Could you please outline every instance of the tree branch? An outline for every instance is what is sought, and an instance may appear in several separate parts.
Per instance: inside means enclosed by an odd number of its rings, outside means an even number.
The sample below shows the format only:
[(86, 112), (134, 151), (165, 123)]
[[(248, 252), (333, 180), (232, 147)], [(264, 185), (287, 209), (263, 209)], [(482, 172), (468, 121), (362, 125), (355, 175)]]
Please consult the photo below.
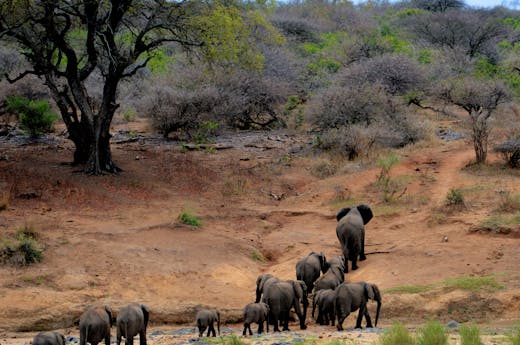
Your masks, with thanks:
[(29, 70), (25, 71), (13, 79), (10, 78), (6, 72), (5, 74), (6, 80), (11, 84), (12, 84), (22, 79), (26, 76), (30, 74), (37, 75), (41, 75), (36, 72), (37, 71), (35, 71)]

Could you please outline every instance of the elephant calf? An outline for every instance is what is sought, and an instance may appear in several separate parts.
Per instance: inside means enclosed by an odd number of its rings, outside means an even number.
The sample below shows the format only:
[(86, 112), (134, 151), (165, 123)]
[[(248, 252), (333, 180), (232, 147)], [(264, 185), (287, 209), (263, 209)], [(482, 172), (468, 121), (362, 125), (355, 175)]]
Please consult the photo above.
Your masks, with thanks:
[(269, 322), (268, 318), (269, 310), (269, 306), (264, 303), (249, 303), (244, 309), (243, 315), (244, 323), (243, 336), (247, 335), (246, 334), (246, 330), (249, 329), (249, 335), (253, 335), (250, 324), (253, 323), (258, 323), (258, 334), (261, 334), (263, 331), (263, 324), (266, 320), (266, 331), (269, 332)]
[(199, 337), (202, 337), (205, 330), (208, 328), (207, 336), (208, 338), (211, 332), (213, 337), (216, 337), (216, 333), (214, 328), (214, 324), (216, 321), (218, 330), (218, 334), (220, 337), (220, 313), (216, 310), (201, 309), (203, 310), (198, 311), (196, 315), (196, 322), (199, 332)]
[(110, 345), (110, 340), (111, 336), (110, 334), (112, 322), (112, 310), (107, 306), (102, 307), (94, 307), (90, 308), (81, 315), (79, 323), (80, 333), (80, 345), (86, 345), (87, 342), (92, 345), (96, 345), (104, 339), (105, 345)]
[(139, 335), (140, 345), (146, 345), (146, 330), (149, 318), (149, 311), (146, 305), (140, 304), (129, 304), (120, 310), (117, 316), (116, 322), (117, 334), (117, 345), (120, 345), (122, 337), (125, 337), (125, 345), (132, 345), (134, 336)]
[(336, 295), (334, 290), (328, 289), (320, 290), (315, 293), (313, 297), (313, 304), (312, 317), (314, 317), (315, 311), (316, 306), (318, 306), (318, 314), (316, 322), (321, 325), (329, 325), (329, 322), (333, 322), (331, 324), (333, 327), (335, 324), (335, 311), (334, 304)]
[(65, 345), (65, 336), (57, 332), (40, 332), (34, 337), (33, 341), (33, 345)]

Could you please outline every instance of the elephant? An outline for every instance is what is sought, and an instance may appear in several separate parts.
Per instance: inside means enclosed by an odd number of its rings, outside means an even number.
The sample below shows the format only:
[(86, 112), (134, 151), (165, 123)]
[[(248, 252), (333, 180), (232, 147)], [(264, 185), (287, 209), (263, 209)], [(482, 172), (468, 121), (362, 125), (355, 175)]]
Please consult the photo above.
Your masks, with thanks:
[(316, 292), (313, 297), (313, 303), (312, 316), (314, 319), (316, 305), (318, 308), (318, 314), (316, 322), (321, 325), (328, 325), (331, 320), (333, 327), (335, 324), (335, 311), (334, 304), (336, 295), (334, 290), (328, 289), (324, 289)]
[(358, 315), (355, 328), (362, 328), (361, 323), (364, 314), (367, 323), (366, 327), (371, 328), (373, 327), (367, 307), (367, 303), (369, 299), (373, 300), (377, 302), (377, 309), (375, 321), (375, 327), (377, 324), (382, 302), (379, 288), (374, 284), (363, 282), (359, 282), (357, 283), (342, 283), (335, 291), (335, 302), (336, 314), (338, 319), (337, 326), (338, 331), (343, 330), (342, 324), (349, 314), (359, 309)]
[(41, 332), (36, 335), (33, 340), (32, 344), (35, 345), (65, 345), (65, 339), (64, 335), (57, 332), (52, 331), (50, 332)]
[(216, 333), (215, 331), (214, 324), (216, 321), (218, 330), (218, 334), (220, 337), (220, 314), (218, 310), (212, 309), (202, 309), (197, 312), (196, 317), (196, 322), (199, 332), (199, 337), (202, 337), (205, 330), (208, 328), (207, 337), (209, 337), (211, 332), (213, 337), (216, 337)]
[[(307, 256), (296, 263), (296, 276), (297, 280), (301, 280), (305, 282), (306, 286), (310, 289), (313, 287), (314, 283), (320, 276), (320, 271), (324, 273), (328, 270), (328, 264), (325, 256), (322, 252), (318, 253), (312, 252)], [(306, 319), (307, 313), (307, 308), (304, 308), (304, 319)]]
[(280, 279), (270, 274), (262, 274), (257, 277), (256, 284), (256, 296), (255, 303), (259, 303), (263, 292), (268, 285), (279, 280)]
[(81, 315), (79, 323), (80, 333), (80, 345), (86, 345), (87, 342), (92, 345), (96, 345), (104, 339), (105, 345), (110, 345), (111, 334), (110, 336), (112, 323), (113, 323), (111, 307), (105, 305), (104, 307), (92, 307), (88, 309)]
[(117, 345), (120, 345), (122, 336), (125, 336), (125, 345), (132, 345), (134, 336), (139, 335), (140, 345), (146, 345), (146, 331), (149, 318), (149, 311), (147, 306), (143, 304), (129, 304), (121, 309), (118, 314), (116, 319), (117, 337)]
[(314, 293), (320, 290), (325, 289), (329, 289), (333, 290), (342, 283), (344, 282), (344, 275), (345, 265), (343, 257), (339, 256), (330, 260), (330, 266), (327, 272), (316, 280), (314, 283)]
[(295, 281), (291, 280), (285, 281), (275, 281), (264, 289), (263, 302), (268, 305), (270, 310), (269, 319), (274, 326), (274, 331), (279, 332), (279, 321), (282, 323), (284, 332), (289, 330), (288, 326), (290, 309), (293, 307), (300, 321), (300, 329), (306, 329), (305, 320), (300, 309), (300, 300), (306, 309), (308, 304), (307, 297), (307, 288), (304, 282), (299, 280)]
[(352, 270), (356, 270), (358, 268), (357, 263), (358, 255), (360, 261), (366, 260), (365, 252), (364, 248), (365, 244), (365, 225), (373, 218), (373, 214), (369, 206), (365, 205), (358, 205), (358, 206), (350, 208), (349, 207), (341, 209), (338, 213), (336, 217), (338, 224), (336, 228), (336, 233), (341, 246), (345, 262), (345, 273), (348, 273), (348, 260), (352, 261)]
[(246, 330), (249, 329), (249, 335), (253, 335), (250, 324), (253, 323), (258, 323), (258, 334), (261, 334), (263, 331), (263, 324), (266, 320), (266, 332), (269, 332), (269, 321), (268, 317), (269, 313), (269, 306), (265, 303), (248, 303), (244, 309), (243, 313), (244, 323), (243, 336), (247, 335), (246, 334)]

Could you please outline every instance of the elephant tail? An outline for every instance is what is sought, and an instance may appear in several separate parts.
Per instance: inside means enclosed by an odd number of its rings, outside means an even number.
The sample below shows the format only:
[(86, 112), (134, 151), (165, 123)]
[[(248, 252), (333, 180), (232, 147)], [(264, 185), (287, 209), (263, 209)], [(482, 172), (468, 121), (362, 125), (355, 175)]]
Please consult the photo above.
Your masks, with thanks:
[(377, 301), (377, 306), (375, 322), (374, 326), (377, 327), (377, 324), (380, 312), (381, 306), (382, 305), (381, 301)]
[(88, 338), (89, 339), (88, 335), (89, 331), (89, 326), (88, 323), (85, 327), (85, 338), (84, 345), (85, 345), (89, 342)]

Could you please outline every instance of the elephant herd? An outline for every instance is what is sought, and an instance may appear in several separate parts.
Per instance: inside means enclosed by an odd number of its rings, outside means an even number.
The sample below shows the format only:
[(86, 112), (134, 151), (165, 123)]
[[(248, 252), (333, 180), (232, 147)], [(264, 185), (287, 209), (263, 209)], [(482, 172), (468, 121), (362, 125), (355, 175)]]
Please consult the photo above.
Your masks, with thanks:
[[(312, 252), (296, 263), (296, 280), (283, 280), (270, 274), (263, 274), (258, 277), (256, 283), (256, 301), (246, 305), (243, 312), (244, 326), (242, 335), (252, 335), (251, 324), (258, 323), (258, 334), (263, 332), (263, 324), (266, 323), (266, 331), (269, 332), (269, 325), (273, 325), (274, 331), (289, 330), (288, 326), (291, 309), (296, 313), (301, 329), (306, 329), (307, 310), (309, 306), (309, 294), (312, 294), (312, 316), (314, 319), (316, 308), (318, 312), (316, 320), (318, 324), (334, 326), (337, 318), (337, 330), (343, 330), (343, 322), (351, 312), (359, 310), (356, 322), (356, 328), (361, 328), (361, 323), (364, 315), (367, 327), (373, 327), (367, 307), (368, 299), (378, 302), (374, 326), (377, 326), (381, 305), (381, 295), (377, 285), (364, 282), (349, 283), (345, 281), (344, 274), (348, 272), (348, 262), (351, 261), (351, 269), (356, 271), (358, 258), (361, 262), (366, 259), (364, 248), (365, 242), (365, 225), (374, 217), (368, 205), (359, 205), (355, 207), (341, 209), (336, 216), (338, 222), (336, 232), (343, 255), (332, 258), (328, 261), (323, 253)], [(80, 332), (80, 345), (96, 345), (102, 341), (110, 345), (110, 332), (113, 321), (112, 312), (108, 306), (90, 308), (81, 315), (79, 324)], [(121, 344), (121, 338), (125, 337), (125, 345), (133, 345), (134, 336), (139, 335), (140, 345), (146, 345), (146, 332), (149, 316), (148, 308), (142, 304), (130, 304), (120, 310), (116, 319), (117, 345)], [(200, 338), (207, 328), (207, 336), (216, 337), (215, 322), (220, 336), (220, 313), (214, 309), (201, 309), (197, 313), (195, 318)], [(65, 345), (65, 339), (62, 334), (55, 332), (42, 332), (35, 336), (32, 345)]]
[[(104, 307), (92, 307), (87, 309), (81, 316), (79, 321), (80, 337), (80, 345), (86, 345), (87, 342), (92, 345), (96, 345), (103, 340), (106, 345), (110, 345), (111, 335), (111, 327), (113, 323), (112, 309), (105, 305)], [(120, 345), (123, 336), (125, 339), (125, 345), (132, 345), (134, 336), (139, 335), (140, 345), (146, 345), (146, 330), (149, 318), (149, 311), (146, 305), (142, 304), (130, 304), (120, 309), (116, 319), (117, 345)], [(57, 332), (41, 332), (34, 337), (33, 341), (33, 345), (65, 345), (65, 339), (64, 335)]]
[[(372, 219), (373, 213), (368, 205), (359, 205), (355, 207), (341, 209), (336, 216), (337, 222), (336, 233), (341, 246), (342, 255), (333, 258), (328, 261), (323, 253), (312, 252), (296, 263), (296, 280), (283, 280), (270, 274), (263, 274), (258, 277), (256, 283), (256, 301), (245, 306), (243, 314), (244, 320), (243, 335), (252, 334), (251, 323), (258, 323), (258, 333), (263, 333), (263, 325), (265, 321), (267, 333), (271, 324), (276, 332), (280, 326), (284, 330), (289, 330), (288, 326), (290, 311), (294, 310), (299, 320), (300, 329), (306, 329), (306, 317), (309, 304), (307, 295), (312, 294), (312, 316), (314, 319), (316, 306), (318, 310), (316, 322), (323, 325), (331, 323), (333, 327), (337, 318), (337, 330), (343, 330), (343, 322), (351, 312), (359, 310), (355, 328), (361, 328), (362, 319), (365, 317), (367, 327), (373, 327), (367, 307), (368, 300), (373, 300), (377, 302), (377, 308), (374, 326), (377, 326), (381, 305), (381, 295), (377, 285), (364, 282), (349, 283), (345, 281), (344, 276), (348, 271), (348, 263), (351, 262), (352, 271), (358, 269), (357, 260), (362, 261), (366, 259), (364, 247), (365, 243), (365, 225)], [(213, 310), (211, 316), (205, 316), (201, 322), (197, 314), (197, 325), (199, 325), (199, 337), (203, 334), (206, 324), (209, 328), (207, 335), (216, 335), (212, 324), (215, 320), (219, 321), (217, 312)], [(204, 309), (204, 313), (210, 312)]]

